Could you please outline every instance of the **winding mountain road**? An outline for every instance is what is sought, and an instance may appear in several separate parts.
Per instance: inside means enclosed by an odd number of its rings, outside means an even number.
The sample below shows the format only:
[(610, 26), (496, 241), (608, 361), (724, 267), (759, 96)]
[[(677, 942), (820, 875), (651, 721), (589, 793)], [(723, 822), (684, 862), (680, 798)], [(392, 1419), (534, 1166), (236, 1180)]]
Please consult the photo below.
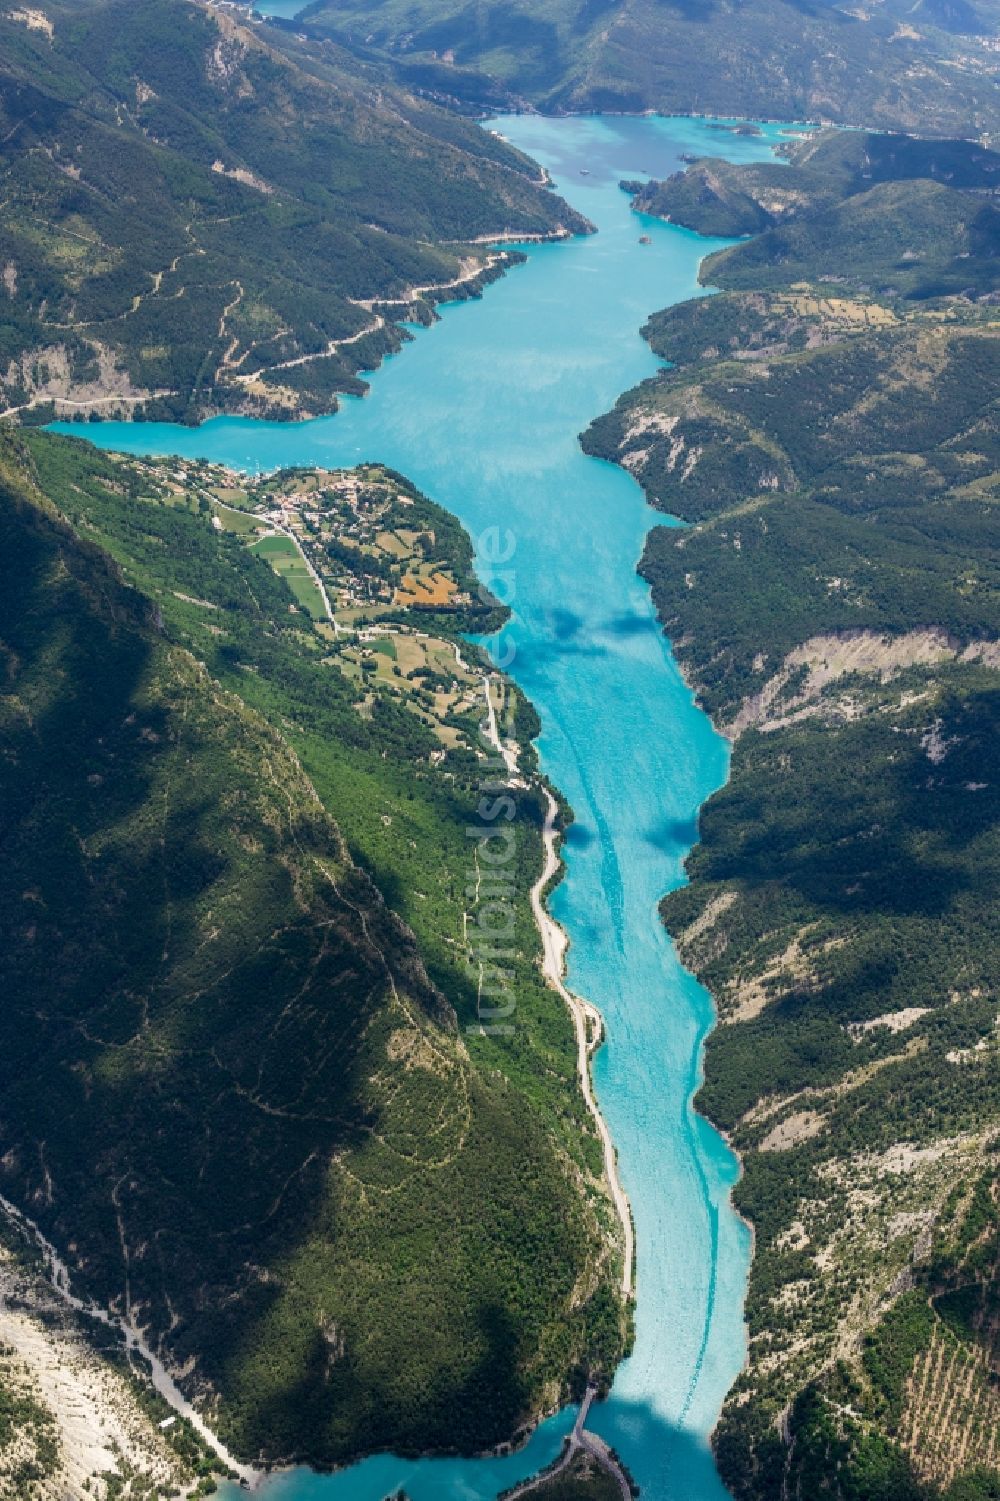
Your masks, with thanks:
[(569, 1009), (575, 1025), (578, 1051), (578, 1068), (584, 1100), (597, 1128), (602, 1143), (605, 1171), (615, 1209), (622, 1225), (624, 1249), (624, 1261), (621, 1286), (624, 1296), (631, 1297), (633, 1288), (634, 1234), (629, 1202), (619, 1179), (615, 1149), (609, 1129), (593, 1093), (590, 1072), (591, 1042), (588, 1023), (595, 1022), (601, 1027), (601, 1017), (595, 1006), (572, 993), (564, 983), (565, 957), (568, 942), (564, 932), (544, 906), (544, 891), (560, 865), (556, 847), (558, 805), (550, 790), (543, 787), (546, 804), (546, 817), (543, 833), (545, 860), (542, 873), (531, 890), (532, 909), (543, 943), (543, 974), (561, 996)]

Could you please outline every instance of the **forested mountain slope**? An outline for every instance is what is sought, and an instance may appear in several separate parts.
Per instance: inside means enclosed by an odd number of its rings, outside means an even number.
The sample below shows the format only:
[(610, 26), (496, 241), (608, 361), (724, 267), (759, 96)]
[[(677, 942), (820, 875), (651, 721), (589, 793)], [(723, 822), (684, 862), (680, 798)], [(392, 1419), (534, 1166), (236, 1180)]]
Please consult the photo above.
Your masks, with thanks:
[(786, 120), (821, 120), (942, 135), (977, 135), (1000, 126), (996, 89), (996, 56), (990, 45), (997, 23), (996, 3), (855, 5), (815, 0), (592, 0), (322, 0), (315, 0), (298, 17), (295, 25), (392, 57), (401, 77), (444, 95), (492, 105), (503, 91), (543, 109), (692, 112)]
[(702, 282), (729, 290), (782, 289), (802, 284), (823, 285), (833, 293), (845, 285), (887, 298), (932, 299), (957, 293), (979, 298), (996, 292), (1000, 246), (1000, 211), (995, 200), (1000, 184), (1000, 156), (973, 143), (960, 141), (933, 142), (839, 132), (822, 132), (788, 149), (787, 161), (741, 166), (706, 158), (661, 183), (623, 183), (638, 210), (667, 218), (704, 233), (753, 236), (706, 258), (699, 273)]
[[(77, 1291), (110, 1303), (157, 1344), (240, 1456), (342, 1461), (369, 1450), (478, 1449), (505, 1438), (586, 1371), (603, 1381), (623, 1348), (613, 1214), (600, 1186), (600, 1149), (577, 1091), (572, 1024), (539, 976), (527, 890), (540, 864), (537, 792), (512, 793), (524, 881), (512, 972), (524, 1024), (513, 1037), (478, 1036), (476, 983), (461, 938), (481, 756), (470, 747), (441, 762), (434, 734), (386, 689), (351, 678), (270, 563), (235, 532), (218, 530), (203, 488), (62, 439), (1, 437), (3, 728), (0, 1077), (4, 1144), (0, 1190), (36, 1221), (66, 1257)], [(462, 533), (442, 543), (462, 568)]]
[(545, 234), (586, 226), (540, 182), (534, 164), (474, 124), (422, 102), (330, 44), (302, 49), (290, 35), (187, 0), (89, 0), (5, 12), (0, 18), (0, 154), (5, 204), (0, 241), (0, 409), (30, 410), (35, 418), (75, 409), (191, 419), (221, 409), (280, 415), (329, 410), (338, 391), (362, 391), (357, 371), (372, 367), (402, 340), (392, 313), (428, 317), (435, 297), (473, 295), (503, 262), (467, 242), (506, 231)]
[(1000, 189), (1000, 154), (971, 141), (926, 139), (867, 131), (819, 130), (779, 146), (780, 159), (740, 165), (714, 158), (701, 159), (663, 181), (636, 186), (635, 209), (678, 222), (705, 235), (746, 236), (845, 204), (845, 200), (887, 183), (910, 183), (919, 179), (992, 196)]
[[(756, 1229), (749, 1295), (750, 1358), (726, 1405), (715, 1442), (724, 1479), (739, 1501), (774, 1501), (789, 1495), (899, 1501), (994, 1497), (1000, 1484), (998, 1318), (1000, 1059), (997, 884), (1000, 877), (1000, 413), (1000, 327), (994, 315), (995, 258), (968, 256), (968, 278), (987, 299), (872, 297), (876, 256), (842, 256), (837, 286), (807, 284), (818, 263), (771, 258), (772, 230), (709, 262), (706, 279), (736, 262), (768, 289), (725, 294), (657, 314), (646, 334), (674, 367), (626, 396), (584, 436), (587, 448), (626, 465), (658, 506), (690, 524), (652, 531), (641, 566), (678, 657), (706, 708), (734, 740), (730, 784), (706, 804), (687, 886), (665, 899), (662, 912), (684, 958), (716, 995), (721, 1023), (708, 1042), (700, 1107), (727, 1132), (744, 1161), (735, 1201)], [(930, 191), (961, 193), (921, 180), (888, 185), (911, 205)], [(928, 261), (942, 267), (954, 253), (949, 230), (928, 244)], [(846, 216), (871, 190), (820, 212)]]

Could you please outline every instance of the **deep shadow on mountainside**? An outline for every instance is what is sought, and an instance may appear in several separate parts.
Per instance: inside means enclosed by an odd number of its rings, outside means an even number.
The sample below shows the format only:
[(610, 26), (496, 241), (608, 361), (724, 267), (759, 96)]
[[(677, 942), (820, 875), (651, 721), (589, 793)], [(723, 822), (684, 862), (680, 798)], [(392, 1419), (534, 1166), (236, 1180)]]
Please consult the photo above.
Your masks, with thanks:
[(734, 742), (730, 782), (706, 804), (686, 886), (664, 899), (662, 912), (684, 960), (714, 992), (720, 1023), (708, 1041), (699, 1107), (725, 1131), (744, 1162), (734, 1201), (756, 1230), (748, 1300), (749, 1361), (727, 1400), (714, 1441), (722, 1476), (738, 1501), (776, 1501), (790, 1495), (876, 1501), (980, 1501), (1000, 1495), (1000, 1041), (997, 886), (1000, 875), (1000, 419), (1000, 333), (991, 156), (974, 146), (833, 135), (793, 149), (791, 166), (737, 168), (712, 160), (638, 194), (639, 205), (701, 228), (763, 231), (705, 261), (702, 280), (731, 290), (655, 314), (645, 333), (670, 368), (625, 396), (583, 436), (586, 450), (619, 461), (641, 482), (653, 504), (689, 524), (652, 531), (640, 565), (681, 665), (707, 710)]
[[(145, 465), (108, 458), (73, 440), (0, 434), (2, 728), (0, 1089), (3, 1143), (0, 1189), (39, 1225), (68, 1261), (75, 1290), (110, 1305), (144, 1330), (241, 1457), (341, 1463), (373, 1450), (474, 1452), (502, 1440), (588, 1378), (606, 1383), (625, 1342), (609, 1210), (600, 1189), (600, 1152), (578, 1094), (571, 1023), (538, 974), (531, 912), (519, 912), (515, 983), (523, 1024), (513, 1041), (471, 1035), (477, 1000), (464, 953), (455, 950), (479, 771), (475, 755), (439, 768), (421, 722), (379, 690), (362, 692), (324, 655), (281, 578), (235, 536), (214, 529), (196, 490), (166, 498)], [(539, 807), (526, 791), (515, 812), (526, 892), (540, 863)], [(378, 848), (397, 879), (388, 901), (378, 887)], [(421, 910), (419, 939), (398, 913)]]

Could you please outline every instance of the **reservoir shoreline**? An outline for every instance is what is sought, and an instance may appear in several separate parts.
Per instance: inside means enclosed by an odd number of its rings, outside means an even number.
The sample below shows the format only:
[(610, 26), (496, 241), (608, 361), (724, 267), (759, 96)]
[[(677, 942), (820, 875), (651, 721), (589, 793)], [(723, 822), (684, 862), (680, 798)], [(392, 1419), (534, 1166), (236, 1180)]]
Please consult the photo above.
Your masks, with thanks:
[[(750, 1238), (728, 1201), (739, 1168), (720, 1137), (692, 1108), (702, 1042), (714, 1016), (711, 998), (678, 963), (656, 910), (662, 893), (683, 880), (683, 859), (697, 836), (697, 810), (728, 774), (728, 748), (702, 713), (678, 670), (635, 565), (650, 527), (662, 523), (625, 472), (584, 457), (575, 434), (658, 365), (637, 329), (655, 308), (698, 295), (697, 266), (718, 245), (672, 226), (636, 220), (616, 182), (639, 169), (666, 176), (688, 151), (731, 152), (743, 161), (768, 156), (780, 135), (737, 137), (691, 120), (520, 117), (493, 124), (543, 163), (576, 210), (598, 224), (601, 234), (535, 247), (518, 277), (505, 278), (472, 318), (459, 307), (446, 308), (432, 333), (385, 363), (365, 402), (347, 399), (337, 417), (301, 426), (221, 418), (199, 429), (113, 423), (86, 433), (111, 449), (185, 453), (256, 471), (307, 462), (329, 468), (379, 456), (456, 514), (473, 534), (502, 517), (517, 539), (519, 651), (513, 677), (540, 712), (542, 768), (575, 811), (562, 848), (568, 877), (549, 894), (548, 917), (572, 939), (563, 986), (604, 1015), (607, 1041), (590, 1059), (584, 1006), (573, 1016), (632, 1211), (637, 1259), (636, 1347), (617, 1374), (611, 1394), (588, 1418), (602, 1440), (618, 1451), (650, 1501), (721, 1501), (724, 1495), (707, 1443), (724, 1395), (744, 1360), (742, 1305)], [(519, 1455), (496, 1460), (370, 1460), (332, 1476), (292, 1472), (271, 1482), (280, 1501), (370, 1501), (402, 1487), (416, 1501), (453, 1495), (490, 1499), (551, 1462), (569, 1425), (566, 1412), (541, 1424)], [(637, 245), (638, 230), (648, 228), (650, 245)]]
[(621, 1291), (626, 1301), (632, 1298), (635, 1253), (634, 1234), (631, 1208), (619, 1177), (616, 1149), (607, 1125), (593, 1092), (591, 1078), (591, 1058), (604, 1037), (604, 1019), (594, 1005), (568, 989), (564, 981), (569, 936), (546, 908), (545, 893), (561, 865), (558, 849), (558, 805), (551, 791), (545, 787), (546, 813), (543, 835), (544, 866), (529, 896), (543, 948), (543, 975), (565, 1002), (573, 1021), (577, 1042), (577, 1059), (580, 1084), (586, 1106), (594, 1121), (601, 1139), (605, 1177), (623, 1234), (623, 1263)]

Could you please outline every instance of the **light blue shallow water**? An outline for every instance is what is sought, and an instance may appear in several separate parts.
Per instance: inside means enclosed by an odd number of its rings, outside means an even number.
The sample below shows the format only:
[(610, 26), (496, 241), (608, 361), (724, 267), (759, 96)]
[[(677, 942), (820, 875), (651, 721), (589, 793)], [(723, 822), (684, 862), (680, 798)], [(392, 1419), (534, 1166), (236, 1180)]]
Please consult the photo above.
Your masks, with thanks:
[[(618, 1148), (622, 1178), (634, 1208), (638, 1251), (636, 1348), (590, 1423), (620, 1451), (649, 1501), (724, 1501), (705, 1438), (744, 1356), (743, 1304), (749, 1237), (727, 1202), (737, 1167), (720, 1138), (691, 1109), (702, 1040), (713, 1018), (710, 998), (680, 966), (657, 917), (657, 898), (682, 879), (682, 860), (696, 835), (697, 809), (726, 776), (727, 751), (683, 684), (635, 567), (654, 514), (628, 474), (581, 454), (576, 434), (658, 364), (637, 331), (650, 311), (697, 293), (697, 263), (719, 243), (632, 214), (618, 178), (674, 171), (681, 151), (759, 160), (777, 140), (777, 126), (757, 138), (733, 137), (694, 120), (513, 117), (495, 126), (548, 167), (564, 195), (599, 226), (599, 235), (528, 249), (530, 260), (474, 303), (458, 305), (374, 376), (369, 398), (347, 401), (336, 417), (293, 426), (222, 418), (195, 430), (156, 424), (103, 424), (84, 431), (104, 446), (139, 453), (177, 452), (253, 469), (304, 462), (335, 466), (376, 458), (396, 467), (463, 520), (474, 536), (496, 525), (515, 537), (514, 674), (541, 712), (543, 767), (568, 796), (578, 816), (566, 848), (568, 875), (551, 904), (572, 938), (569, 983), (601, 1007), (610, 1039), (595, 1060), (595, 1085)], [(565, 1412), (544, 1425), (521, 1454), (501, 1460), (402, 1461), (380, 1456), (332, 1477), (297, 1470), (270, 1483), (272, 1501), (376, 1501), (403, 1485), (414, 1501), (486, 1501), (555, 1456), (573, 1415)]]
[(305, 0), (262, 0), (262, 3), (254, 5), (254, 9), (262, 16), (292, 19), (305, 8)]

